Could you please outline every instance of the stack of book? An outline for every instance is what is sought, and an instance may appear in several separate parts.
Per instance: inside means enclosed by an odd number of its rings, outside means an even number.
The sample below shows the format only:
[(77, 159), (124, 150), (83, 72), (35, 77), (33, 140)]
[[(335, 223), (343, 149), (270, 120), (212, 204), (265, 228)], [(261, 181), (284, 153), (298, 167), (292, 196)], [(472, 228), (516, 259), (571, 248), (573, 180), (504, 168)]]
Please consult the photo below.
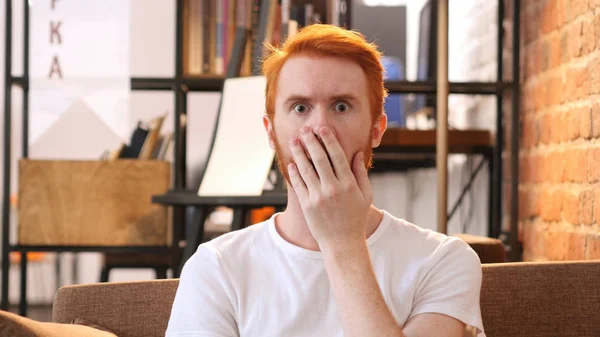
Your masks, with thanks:
[[(249, 76), (253, 74), (253, 63), (264, 55), (265, 50), (261, 47), (265, 41), (277, 46), (288, 37), (293, 35), (302, 27), (316, 23), (327, 23), (339, 25), (345, 21), (345, 13), (341, 10), (344, 0), (318, 0), (314, 1), (304, 0), (184, 0), (184, 71), (187, 76), (224, 76), (234, 47), (235, 32), (237, 27), (246, 27), (250, 32), (243, 56), (240, 76)], [(258, 41), (261, 30), (265, 31), (264, 41)], [(266, 14), (261, 16), (261, 10)]]
[[(139, 121), (136, 126), (131, 135), (129, 143), (122, 142), (116, 149), (105, 151), (102, 155), (101, 159), (106, 160), (129, 159), (153, 160), (165, 160), (172, 161), (174, 141), (173, 140), (173, 132), (161, 132), (167, 113), (148, 121)], [(185, 126), (186, 115), (181, 115), (182, 128)]]

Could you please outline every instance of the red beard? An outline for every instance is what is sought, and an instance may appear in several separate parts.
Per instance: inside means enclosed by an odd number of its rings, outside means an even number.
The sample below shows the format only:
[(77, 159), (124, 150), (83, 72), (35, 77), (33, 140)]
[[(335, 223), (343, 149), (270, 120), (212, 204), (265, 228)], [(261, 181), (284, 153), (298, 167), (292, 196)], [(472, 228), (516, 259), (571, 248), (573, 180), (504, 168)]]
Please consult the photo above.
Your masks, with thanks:
[[(275, 148), (277, 164), (280, 172), (288, 184), (292, 185), (291, 184), (288, 171), (288, 164), (293, 162), (290, 158), (285, 156), (282, 147), (278, 141), (276, 132), (277, 131), (273, 130)], [(372, 155), (373, 151), (371, 145), (372, 133), (372, 129), (369, 134), (369, 138), (363, 149), (364, 155), (364, 162), (365, 168), (369, 171), (372, 167)], [(353, 158), (351, 158), (352, 163)]]

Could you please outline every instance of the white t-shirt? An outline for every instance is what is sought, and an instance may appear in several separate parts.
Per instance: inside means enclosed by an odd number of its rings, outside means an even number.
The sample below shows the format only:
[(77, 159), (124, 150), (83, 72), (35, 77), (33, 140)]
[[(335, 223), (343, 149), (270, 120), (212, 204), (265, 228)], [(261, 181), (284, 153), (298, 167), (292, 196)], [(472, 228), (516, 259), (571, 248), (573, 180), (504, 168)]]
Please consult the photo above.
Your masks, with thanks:
[[(228, 233), (202, 245), (186, 263), (182, 271), (167, 330), (166, 337), (284, 337), (316, 336), (341, 337), (343, 333), (336, 311), (336, 306), (321, 253), (300, 248), (283, 239), (275, 227), (275, 215), (268, 220), (241, 230)], [(479, 259), (475, 252), (462, 240), (419, 227), (384, 212), (383, 220), (367, 241), (376, 276), (386, 302), (398, 323), (403, 326), (412, 315), (429, 312), (446, 314), (476, 328), (480, 337), (484, 336), (479, 304), (482, 273)]]

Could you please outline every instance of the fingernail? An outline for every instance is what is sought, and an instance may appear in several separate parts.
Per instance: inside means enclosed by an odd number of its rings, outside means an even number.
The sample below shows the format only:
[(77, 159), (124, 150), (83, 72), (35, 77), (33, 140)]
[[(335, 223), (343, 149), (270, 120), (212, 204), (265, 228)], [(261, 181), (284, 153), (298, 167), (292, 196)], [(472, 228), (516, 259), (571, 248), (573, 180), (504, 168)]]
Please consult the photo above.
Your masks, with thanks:
[(323, 127), (321, 130), (321, 135), (325, 136), (329, 135), (330, 131), (327, 127)]
[(302, 127), (300, 131), (301, 131), (302, 134), (307, 134), (309, 130), (307, 127)]
[(297, 146), (298, 144), (298, 140), (294, 138), (295, 139), (291, 139), (289, 142), (290, 146)]

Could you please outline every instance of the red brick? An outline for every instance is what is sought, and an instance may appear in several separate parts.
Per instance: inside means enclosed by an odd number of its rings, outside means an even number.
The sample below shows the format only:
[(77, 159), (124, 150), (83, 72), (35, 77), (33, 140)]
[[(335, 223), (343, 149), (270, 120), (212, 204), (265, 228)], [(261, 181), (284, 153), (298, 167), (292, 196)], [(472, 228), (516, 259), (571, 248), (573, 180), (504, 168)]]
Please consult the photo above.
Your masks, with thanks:
[(570, 56), (574, 58), (578, 57), (582, 55), (583, 49), (584, 39), (582, 35), (583, 31), (583, 22), (576, 22), (571, 25), (569, 29), (569, 35), (570, 39), (569, 43), (570, 49)]
[(521, 230), (521, 241), (525, 252), (535, 256), (544, 256), (544, 235), (545, 229), (543, 223), (539, 222), (523, 222)]
[(562, 80), (558, 74), (553, 75), (548, 77), (545, 82), (546, 92), (546, 99), (548, 106), (554, 106), (560, 104), (563, 100), (563, 84)]
[(582, 35), (584, 40), (583, 49), (583, 54), (586, 55), (590, 53), (595, 50), (596, 44), (595, 30), (593, 18), (591, 15), (585, 15), (587, 16), (583, 22)]
[(592, 121), (592, 136), (596, 138), (600, 136), (600, 103), (595, 103), (592, 107), (591, 117)]
[(588, 260), (600, 260), (600, 234), (588, 234), (586, 240), (586, 254), (585, 258)]
[[(539, 139), (540, 143), (545, 144), (549, 144), (551, 141), (552, 136), (551, 132), (552, 130), (552, 126), (551, 122), (552, 116), (549, 114), (545, 114), (540, 117), (539, 121), (540, 129), (540, 134)], [(599, 115), (600, 113), (600, 108), (599, 110)], [(599, 119), (600, 121), (600, 116)]]
[(558, 2), (555, 0), (549, 0), (542, 5), (540, 23), (541, 21), (541, 33), (546, 34), (553, 30), (558, 26), (557, 19), (557, 12), (558, 12), (557, 8)]
[(579, 109), (575, 109), (562, 114), (561, 114), (566, 120), (564, 125), (566, 130), (566, 140), (574, 140), (580, 137), (580, 116)]
[(588, 149), (588, 182), (594, 183), (600, 180), (600, 147), (592, 147)]
[[(596, 71), (592, 71), (589, 75), (589, 94), (596, 94), (600, 93), (600, 72)], [(591, 56), (588, 62), (588, 69), (600, 69), (600, 58), (598, 54), (594, 54), (596, 55)], [(596, 37), (600, 39), (600, 36)]]
[(566, 69), (566, 78), (564, 90), (564, 94), (567, 102), (574, 101), (580, 99), (589, 94), (590, 91), (588, 75), (589, 70), (585, 67), (581, 66), (573, 67), (575, 66), (571, 66)]
[(570, 119), (572, 118), (570, 114), (566, 113), (553, 113), (551, 119), (552, 117), (551, 124), (551, 139), (552, 143), (560, 143), (569, 140), (569, 127)]
[(530, 170), (530, 165), (531, 167), (530, 161), (531, 159), (529, 154), (520, 154), (519, 163), (519, 179), (521, 183), (526, 183), (531, 181)]
[(595, 40), (600, 39), (600, 11), (596, 11), (593, 15), (593, 20), (592, 22), (594, 31), (592, 35), (594, 36)]
[(542, 162), (544, 157), (538, 154), (534, 154), (530, 156), (530, 164), (529, 171), (530, 171), (529, 175), (531, 179), (531, 181), (537, 183), (542, 182), (542, 172), (543, 166)]
[(567, 21), (571, 21), (576, 19), (587, 12), (588, 10), (588, 0), (565, 0), (565, 2), (568, 7), (569, 8), (566, 8)]
[(594, 221), (597, 225), (600, 224), (600, 189), (596, 189), (594, 192), (594, 208), (593, 213), (594, 217)]
[(540, 56), (541, 47), (539, 41), (534, 41), (525, 46), (525, 52), (524, 56), (525, 60), (525, 65), (524, 74), (526, 78), (531, 78), (538, 74), (541, 67), (539, 60)]
[(529, 188), (519, 189), (519, 218), (522, 219), (534, 217), (538, 216), (540, 213), (540, 194), (537, 189)]
[(560, 150), (556, 150), (548, 153), (543, 157), (541, 167), (541, 180), (546, 182), (559, 183), (563, 182), (565, 179), (565, 164), (564, 151)]
[(526, 45), (530, 42), (535, 39), (539, 36), (540, 25), (540, 21), (539, 12), (535, 10), (526, 10), (524, 13), (525, 18), (524, 22), (522, 19), (522, 25), (524, 29), (524, 42)]
[(535, 100), (533, 99), (535, 86), (533, 86), (530, 82), (524, 84), (521, 88), (522, 94), (523, 99), (520, 100), (522, 106), (521, 109), (524, 113), (528, 114), (534, 112), (535, 110)]
[(539, 136), (538, 135), (537, 119), (533, 115), (528, 115), (524, 117), (523, 132), (522, 130), (523, 140), (523, 145), (522, 143), (523, 148), (529, 148), (533, 147), (537, 145)]
[(563, 220), (573, 225), (579, 225), (580, 205), (580, 195), (578, 192), (570, 191), (566, 191), (564, 194), (564, 199), (562, 204), (563, 210)]
[(590, 139), (592, 136), (592, 108), (589, 106), (585, 106), (580, 108), (578, 113), (579, 115), (579, 133), (582, 138), (586, 139)]
[(557, 221), (561, 220), (561, 215), (563, 200), (563, 192), (560, 190), (553, 190), (545, 189), (541, 191), (540, 200), (540, 214), (542, 219), (546, 221)]
[(568, 9), (568, 1), (570, 0), (560, 0), (557, 5), (557, 23), (559, 27), (565, 25), (568, 21), (568, 17), (567, 13)]
[(577, 92), (576, 99), (588, 98), (586, 97), (590, 94), (589, 76), (589, 69), (586, 67), (580, 67), (575, 71), (577, 82)]
[(587, 148), (572, 148), (564, 151), (565, 175), (565, 181), (572, 182), (586, 182), (588, 179), (588, 156), (589, 156)]
[(544, 241), (544, 255), (550, 260), (584, 260), (585, 256), (586, 234), (582, 233), (574, 232), (570, 230), (561, 228), (558, 226), (552, 226), (560, 228), (552, 228), (545, 232)]
[(580, 195), (580, 203), (579, 210), (580, 208), (579, 220), (581, 224), (586, 225), (591, 225), (593, 222), (594, 200), (594, 192), (591, 190), (583, 190)]
[(561, 38), (560, 36), (560, 55), (561, 61), (562, 63), (566, 63), (570, 60), (570, 56), (569, 41), (570, 40), (569, 29), (560, 29)]
[(572, 66), (568, 66), (565, 70), (565, 76), (563, 85), (564, 90), (563, 95), (561, 102), (569, 102), (574, 100), (576, 95), (577, 83), (576, 74), (575, 76), (575, 71)]

